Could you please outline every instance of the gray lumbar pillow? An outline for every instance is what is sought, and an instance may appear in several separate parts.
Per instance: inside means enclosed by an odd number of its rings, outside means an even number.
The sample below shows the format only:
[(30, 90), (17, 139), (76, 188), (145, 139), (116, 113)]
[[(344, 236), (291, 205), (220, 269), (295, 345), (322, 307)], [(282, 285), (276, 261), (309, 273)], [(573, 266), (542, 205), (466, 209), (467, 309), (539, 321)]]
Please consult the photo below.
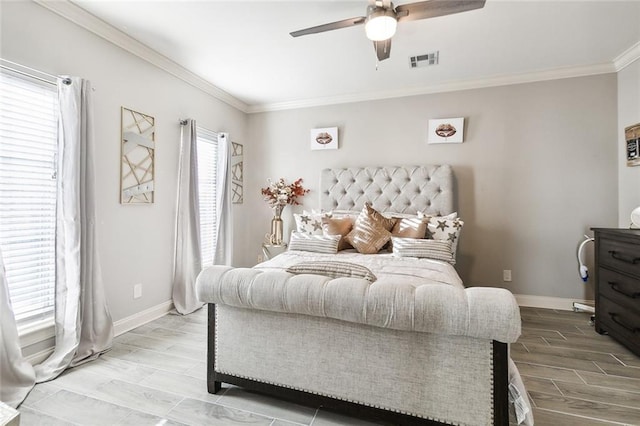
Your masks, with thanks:
[(327, 276), (332, 278), (347, 277), (364, 279), (370, 282), (376, 281), (377, 277), (367, 268), (361, 265), (346, 262), (336, 261), (306, 261), (291, 266), (285, 271), (294, 274), (311, 274)]

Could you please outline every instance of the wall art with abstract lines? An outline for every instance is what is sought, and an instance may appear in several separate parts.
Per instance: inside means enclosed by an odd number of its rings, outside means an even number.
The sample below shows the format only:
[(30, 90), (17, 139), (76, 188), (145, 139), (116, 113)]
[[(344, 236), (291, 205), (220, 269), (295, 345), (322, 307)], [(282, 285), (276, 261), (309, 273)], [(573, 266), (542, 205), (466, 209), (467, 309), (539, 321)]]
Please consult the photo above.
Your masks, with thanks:
[(121, 204), (149, 204), (154, 202), (155, 148), (155, 117), (122, 107), (121, 112), (121, 183), (120, 200)]
[(232, 142), (231, 171), (232, 183), (231, 188), (232, 194), (232, 204), (243, 204), (243, 145), (238, 143)]

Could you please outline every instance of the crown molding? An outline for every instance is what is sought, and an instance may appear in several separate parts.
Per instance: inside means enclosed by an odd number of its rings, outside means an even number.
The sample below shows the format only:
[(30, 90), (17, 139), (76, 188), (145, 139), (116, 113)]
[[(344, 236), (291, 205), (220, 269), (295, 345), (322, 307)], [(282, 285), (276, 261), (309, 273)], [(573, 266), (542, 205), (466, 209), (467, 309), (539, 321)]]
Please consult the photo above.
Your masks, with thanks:
[(248, 111), (248, 105), (188, 70), (161, 54), (91, 14), (68, 0), (49, 1), (45, 0), (34, 0), (34, 2), (51, 11), (82, 27), (119, 47), (133, 54), (204, 92), (245, 113)]
[(630, 65), (637, 60), (640, 59), (640, 41), (639, 41), (623, 52), (614, 59), (613, 62), (615, 69), (618, 72)]
[(252, 113), (270, 112), (275, 111), (360, 102), (379, 100), (438, 93), (477, 89), (562, 79), (612, 73), (617, 72), (612, 62), (585, 66), (554, 69), (528, 73), (490, 77), (480, 79), (456, 81), (416, 88), (345, 95), (267, 104), (250, 105), (247, 112)]
[(612, 62), (585, 66), (569, 67), (518, 74), (449, 82), (415, 88), (343, 95), (270, 103), (249, 105), (207, 81), (166, 57), (91, 14), (68, 0), (33, 0), (38, 4), (46, 8), (178, 78), (212, 96), (245, 113), (257, 113), (370, 101), (448, 92), (477, 89), (595, 75), (618, 72), (640, 58), (640, 42), (636, 43), (616, 57)]

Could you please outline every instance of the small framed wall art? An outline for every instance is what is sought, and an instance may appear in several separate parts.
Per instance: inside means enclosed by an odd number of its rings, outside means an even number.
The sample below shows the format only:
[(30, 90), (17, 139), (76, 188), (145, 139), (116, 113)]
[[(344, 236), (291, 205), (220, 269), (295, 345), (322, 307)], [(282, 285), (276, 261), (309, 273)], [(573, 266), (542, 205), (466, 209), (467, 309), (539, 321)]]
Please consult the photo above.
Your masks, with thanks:
[(640, 123), (633, 125), (625, 128), (625, 138), (627, 157), (627, 166), (640, 166)]
[(463, 143), (464, 125), (464, 118), (449, 118), (447, 119), (435, 119), (429, 120), (428, 131), (428, 144), (453, 143)]
[(333, 127), (331, 128), (324, 128), (312, 129), (310, 133), (310, 146), (312, 150), (333, 150), (338, 149), (338, 127)]

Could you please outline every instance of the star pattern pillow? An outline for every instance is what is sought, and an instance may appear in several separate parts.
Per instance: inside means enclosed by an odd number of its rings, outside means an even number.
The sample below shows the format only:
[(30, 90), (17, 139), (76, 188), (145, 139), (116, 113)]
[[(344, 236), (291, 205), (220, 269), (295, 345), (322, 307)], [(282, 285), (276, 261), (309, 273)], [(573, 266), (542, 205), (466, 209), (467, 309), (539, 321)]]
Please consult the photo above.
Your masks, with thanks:
[(304, 210), (302, 214), (294, 214), (294, 218), (296, 223), (296, 230), (301, 233), (309, 235), (323, 235), (322, 220), (323, 217), (331, 217), (331, 214), (326, 212), (314, 212), (316, 211), (309, 212)]
[(452, 245), (451, 248), (454, 261), (456, 258), (457, 248), (459, 236), (464, 223), (460, 218), (451, 219), (446, 217), (430, 216), (426, 232), (426, 238), (430, 239), (439, 240), (450, 241)]

